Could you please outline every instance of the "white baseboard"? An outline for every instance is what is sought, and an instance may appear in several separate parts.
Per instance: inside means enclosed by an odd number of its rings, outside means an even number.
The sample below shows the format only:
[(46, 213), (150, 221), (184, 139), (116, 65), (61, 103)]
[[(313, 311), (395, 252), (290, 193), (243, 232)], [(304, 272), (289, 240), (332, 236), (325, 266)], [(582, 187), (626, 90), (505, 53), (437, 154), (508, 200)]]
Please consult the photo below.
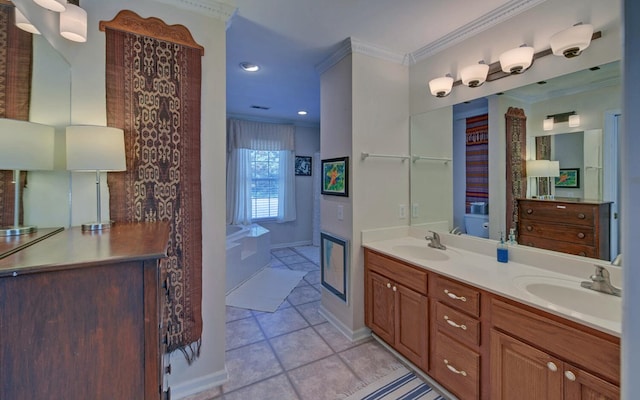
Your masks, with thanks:
[(225, 366), (225, 369), (208, 375), (175, 385), (170, 385), (171, 395), (172, 399), (178, 400), (213, 389), (225, 383), (229, 380), (228, 372)]
[(308, 241), (303, 241), (287, 243), (271, 244), (271, 249), (275, 249), (291, 247), (302, 246), (312, 245), (312, 241), (310, 240), (306, 240)]
[(359, 329), (354, 331), (345, 325), (330, 312), (321, 304), (318, 311), (320, 315), (324, 317), (327, 321), (337, 329), (347, 338), (351, 341), (354, 342), (364, 339), (371, 336), (371, 332), (369, 328), (365, 327)]

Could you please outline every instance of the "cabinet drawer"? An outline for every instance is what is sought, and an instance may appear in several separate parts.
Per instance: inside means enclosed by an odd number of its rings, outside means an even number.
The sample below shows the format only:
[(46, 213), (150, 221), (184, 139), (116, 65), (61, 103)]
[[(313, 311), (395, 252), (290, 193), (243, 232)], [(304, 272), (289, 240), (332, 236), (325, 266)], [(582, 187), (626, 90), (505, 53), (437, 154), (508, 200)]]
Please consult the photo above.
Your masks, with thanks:
[(474, 316), (478, 317), (480, 313), (480, 294), (478, 290), (451, 280), (438, 276), (433, 279), (435, 280), (433, 296), (438, 300), (443, 303)]
[(416, 267), (413, 267), (395, 260), (365, 249), (365, 261), (366, 265), (369, 269), (378, 273), (390, 279), (423, 295), (427, 295), (427, 272)]
[(559, 220), (569, 224), (575, 224), (580, 225), (593, 226), (596, 220), (597, 206), (586, 204), (566, 203), (554, 201), (552, 202), (536, 201), (520, 200), (520, 207), (519, 211), (522, 218), (534, 218), (541, 221), (557, 222)]
[(581, 225), (572, 225), (543, 222), (526, 218), (522, 218), (520, 223), (521, 229), (521, 234), (545, 238), (551, 240), (556, 240), (590, 246), (595, 245), (595, 237), (593, 227)]
[(440, 332), (436, 333), (435, 352), (432, 362), (433, 369), (436, 380), (461, 399), (478, 399), (480, 392), (480, 355), (455, 341)]
[(439, 302), (436, 302), (436, 314), (435, 318), (439, 330), (456, 339), (476, 347), (480, 345), (480, 322), (477, 320), (453, 309)]
[(596, 258), (599, 256), (596, 247), (582, 244), (565, 242), (556, 240), (521, 234), (518, 240), (519, 243), (527, 246), (550, 250), (587, 257)]

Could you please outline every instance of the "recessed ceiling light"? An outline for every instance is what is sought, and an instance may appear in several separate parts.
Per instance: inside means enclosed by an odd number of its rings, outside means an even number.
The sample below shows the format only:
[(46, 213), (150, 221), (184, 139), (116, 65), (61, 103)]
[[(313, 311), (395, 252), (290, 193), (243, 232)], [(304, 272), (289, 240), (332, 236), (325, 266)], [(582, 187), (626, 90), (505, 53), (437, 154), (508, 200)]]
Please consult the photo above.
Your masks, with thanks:
[(307, 112), (303, 110), (299, 111), (298, 110), (298, 115), (305, 116), (303, 115), (307, 115)]
[(249, 62), (243, 62), (238, 65), (245, 71), (250, 72), (255, 72), (259, 70), (261, 68), (257, 65)]

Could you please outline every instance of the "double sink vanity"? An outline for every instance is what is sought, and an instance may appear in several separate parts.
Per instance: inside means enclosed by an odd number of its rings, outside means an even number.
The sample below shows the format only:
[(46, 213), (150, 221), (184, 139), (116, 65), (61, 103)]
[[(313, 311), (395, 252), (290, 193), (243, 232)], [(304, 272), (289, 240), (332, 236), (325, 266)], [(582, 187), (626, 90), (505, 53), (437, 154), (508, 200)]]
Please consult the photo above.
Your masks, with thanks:
[(365, 322), (374, 334), (449, 392), (460, 399), (619, 399), (620, 369), (621, 298), (581, 287), (582, 281), (589, 281), (596, 268), (594, 264), (604, 265), (614, 286), (620, 286), (621, 270), (602, 261), (518, 246), (510, 246), (509, 263), (497, 263), (495, 242), (461, 235), (441, 234), (446, 250), (428, 247), (425, 230), (413, 227), (369, 236), (363, 232), (365, 264)]

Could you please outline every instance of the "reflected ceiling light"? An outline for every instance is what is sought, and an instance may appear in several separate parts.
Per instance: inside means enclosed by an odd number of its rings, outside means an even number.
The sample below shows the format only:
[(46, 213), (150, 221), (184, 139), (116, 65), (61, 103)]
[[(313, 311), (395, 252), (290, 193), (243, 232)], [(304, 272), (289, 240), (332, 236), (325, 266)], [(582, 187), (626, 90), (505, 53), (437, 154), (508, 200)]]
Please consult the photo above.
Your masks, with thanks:
[(533, 59), (534, 51), (533, 47), (522, 45), (523, 46), (506, 51), (499, 56), (499, 61), (503, 72), (511, 74), (515, 74), (522, 73), (531, 66)]
[(429, 86), (431, 94), (439, 98), (445, 97), (450, 94), (454, 81), (451, 75), (447, 74), (446, 76), (433, 79), (429, 82)]
[(238, 65), (245, 71), (250, 72), (257, 72), (260, 68), (261, 67), (256, 64), (255, 64), (248, 62), (243, 62)]
[(554, 121), (553, 117), (549, 117), (543, 120), (543, 130), (545, 131), (549, 131), (553, 129), (554, 125)]
[(307, 115), (307, 111), (301, 110), (299, 112), (298, 110), (298, 115), (305, 116), (303, 115)]
[(27, 32), (40, 35), (40, 31), (28, 20), (17, 7), (14, 7), (15, 13), (15, 25), (19, 28)]
[(486, 81), (489, 69), (489, 65), (485, 64), (484, 60), (480, 60), (478, 64), (471, 65), (463, 68), (460, 73), (461, 73), (461, 80), (463, 84), (469, 87), (475, 88), (480, 86)]
[(580, 116), (576, 114), (577, 115), (570, 115), (568, 121), (568, 123), (569, 127), (576, 127), (580, 126)]
[(65, 10), (67, 5), (67, 1), (65, 0), (34, 0), (35, 3), (42, 7), (55, 12), (61, 12)]
[(67, 9), (60, 14), (60, 35), (67, 39), (76, 42), (86, 42), (87, 38), (87, 14), (85, 10), (80, 7), (78, 0), (71, 1), (67, 4)]
[(593, 35), (593, 25), (579, 23), (569, 28), (554, 34), (550, 39), (550, 44), (553, 54), (557, 56), (563, 56), (567, 58), (572, 58), (581, 54), (581, 52), (589, 46)]

